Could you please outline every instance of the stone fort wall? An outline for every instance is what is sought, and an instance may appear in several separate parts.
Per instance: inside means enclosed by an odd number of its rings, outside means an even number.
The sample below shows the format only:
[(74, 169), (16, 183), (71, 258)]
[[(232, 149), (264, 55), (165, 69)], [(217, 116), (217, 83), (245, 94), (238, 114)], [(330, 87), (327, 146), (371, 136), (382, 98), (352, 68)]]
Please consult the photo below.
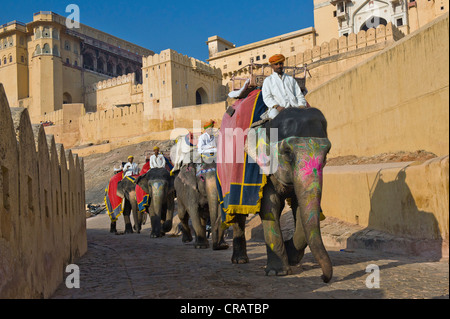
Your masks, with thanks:
[(0, 85), (0, 126), (0, 206), (0, 298), (49, 298), (63, 280), (66, 265), (70, 264), (87, 251), (86, 222), (84, 210), (85, 201), (84, 164), (82, 159), (65, 150), (62, 144), (56, 144), (53, 135), (45, 135), (44, 126), (37, 124), (31, 124), (28, 110), (24, 108), (10, 108), (2, 85)]
[(352, 154), (359, 156), (368, 156), (385, 152), (427, 150), (439, 156), (449, 155), (449, 142), (448, 138), (449, 126), (449, 53), (449, 17), (448, 13), (421, 29), (403, 38), (366, 61), (357, 65), (331, 80), (321, 85), (306, 96), (310, 104), (321, 109), (328, 121), (328, 133), (333, 145), (329, 155), (333, 157)]

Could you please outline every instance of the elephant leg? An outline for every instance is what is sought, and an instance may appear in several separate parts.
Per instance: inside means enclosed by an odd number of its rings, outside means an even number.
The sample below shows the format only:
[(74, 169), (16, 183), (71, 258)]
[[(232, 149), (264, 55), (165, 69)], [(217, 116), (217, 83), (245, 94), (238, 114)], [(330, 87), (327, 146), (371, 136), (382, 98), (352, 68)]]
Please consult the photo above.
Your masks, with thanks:
[(247, 215), (240, 214), (236, 214), (235, 219), (236, 222), (233, 225), (233, 246), (232, 263), (237, 264), (242, 264), (250, 262), (247, 255), (246, 245), (245, 232), (245, 223)]
[(181, 202), (182, 201), (178, 201), (178, 216), (180, 220), (180, 222), (182, 233), (182, 242), (184, 243), (191, 242), (193, 239), (190, 228), (188, 223), (189, 219), (189, 216), (184, 206)]
[(140, 233), (141, 229), (142, 221), (142, 214), (143, 213), (139, 212), (138, 205), (136, 199), (135, 193), (131, 194), (130, 195), (130, 202), (133, 216), (134, 224), (134, 230), (138, 232), (136, 233)]
[(146, 211), (142, 213), (142, 225), (146, 225), (145, 224), (147, 220), (148, 212), (148, 207), (146, 207), (145, 210)]
[(162, 226), (163, 231), (166, 232), (170, 232), (172, 228), (173, 215), (174, 211), (174, 197), (173, 193), (169, 193), (171, 194), (168, 194), (166, 207), (167, 207), (163, 225)]
[(301, 223), (300, 209), (296, 199), (292, 197), (292, 212), (294, 217), (295, 225), (295, 231), (293, 237), (287, 241), (285, 241), (285, 245), (288, 256), (289, 265), (293, 266), (299, 264), (304, 255), (304, 252), (307, 246), (307, 242), (303, 228), (302, 221)]
[(200, 216), (201, 212), (199, 208), (198, 208), (196, 204), (193, 204), (188, 207), (188, 213), (190, 216), (192, 221), (192, 225), (194, 229), (196, 238), (195, 240), (194, 247), (202, 249), (207, 248), (209, 247), (209, 243), (206, 237), (206, 221), (205, 223), (203, 217)]
[(125, 224), (125, 234), (128, 233), (133, 233), (130, 216), (131, 212), (131, 205), (129, 201), (127, 200), (125, 200), (124, 208), (123, 213), (124, 220)]
[(114, 222), (111, 222), (110, 231), (110, 233), (117, 233), (116, 224), (115, 220)]
[(214, 213), (212, 213), (210, 217), (211, 223), (211, 233), (213, 244), (212, 249), (215, 250), (221, 250), (228, 249), (229, 247), (224, 238), (224, 229), (221, 225), (221, 210), (220, 205), (216, 205), (218, 206)]
[(275, 275), (282, 276), (291, 274), (292, 272), (289, 265), (288, 258), (284, 242), (283, 241), (280, 224), (280, 219), (282, 204), (279, 196), (274, 189), (271, 183), (268, 183), (264, 188), (260, 214), (261, 219), (264, 232), (264, 236), (266, 244), (267, 256), (267, 266), (265, 270), (266, 275)]
[(156, 238), (161, 237), (161, 218), (157, 213), (156, 215), (155, 211), (153, 207), (150, 207), (150, 216), (151, 228), (151, 232), (150, 237), (152, 238)]

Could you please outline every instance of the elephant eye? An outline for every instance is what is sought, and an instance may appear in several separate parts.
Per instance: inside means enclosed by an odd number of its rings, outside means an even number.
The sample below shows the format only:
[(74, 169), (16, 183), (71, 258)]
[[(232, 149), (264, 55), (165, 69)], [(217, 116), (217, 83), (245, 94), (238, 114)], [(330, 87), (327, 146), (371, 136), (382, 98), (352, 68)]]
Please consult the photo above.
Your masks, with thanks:
[(286, 148), (282, 150), (281, 153), (283, 160), (287, 162), (291, 162), (293, 159), (293, 153), (291, 149), (290, 148)]

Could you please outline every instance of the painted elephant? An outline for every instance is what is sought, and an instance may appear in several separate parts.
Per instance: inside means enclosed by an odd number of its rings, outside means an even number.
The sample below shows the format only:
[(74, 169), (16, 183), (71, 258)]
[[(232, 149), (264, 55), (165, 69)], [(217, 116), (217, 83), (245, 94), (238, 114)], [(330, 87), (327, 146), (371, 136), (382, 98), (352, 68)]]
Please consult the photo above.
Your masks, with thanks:
[[(142, 221), (142, 213), (140, 213), (138, 209), (138, 205), (136, 197), (136, 184), (132, 179), (124, 178), (117, 185), (117, 195), (124, 200), (123, 215), (125, 223), (125, 233), (133, 233), (133, 228), (131, 224), (130, 214), (132, 212), (134, 223), (134, 229), (139, 233), (140, 233)], [(116, 222), (112, 222), (110, 232), (116, 232)]]
[[(322, 190), (322, 171), (326, 161), (326, 156), (331, 146), (327, 136), (327, 123), (323, 114), (317, 108), (287, 108), (272, 120), (264, 124), (266, 136), (270, 140), (270, 128), (278, 129), (278, 137), (270, 143), (277, 146), (271, 160), (277, 159), (278, 162), (270, 175), (267, 175), (267, 182), (263, 189), (260, 212), (259, 213), (262, 222), (267, 252), (267, 260), (266, 275), (286, 275), (291, 274), (290, 265), (298, 265), (308, 244), (313, 255), (322, 268), (322, 278), (324, 282), (329, 282), (332, 277), (332, 264), (321, 238), (320, 225), (320, 202)], [(245, 215), (236, 214), (236, 222), (233, 226), (233, 248), (232, 263), (248, 263), (245, 239)], [(280, 225), (280, 216), (286, 199), (290, 200), (296, 226), (293, 238), (287, 241), (283, 241)]]
[(139, 176), (136, 181), (136, 184), (140, 186), (145, 192), (149, 194), (149, 200), (150, 202), (149, 211), (151, 226), (151, 232), (150, 237), (155, 238), (160, 237), (171, 230), (173, 217), (175, 193), (174, 184), (174, 177), (164, 168), (154, 168), (149, 170), (146, 174)]
[(229, 247), (224, 240), (224, 231), (221, 225), (221, 216), (219, 212), (218, 194), (216, 183), (216, 164), (212, 163), (204, 164), (198, 173), (196, 168), (197, 164), (193, 163), (189, 163), (181, 168), (179, 173), (174, 182), (177, 195), (178, 207), (178, 215), (180, 219), (183, 233), (182, 242), (189, 242), (193, 240), (188, 223), (190, 216), (196, 237), (194, 247), (197, 248), (209, 248), (209, 243), (206, 234), (206, 222), (209, 217), (211, 221), (212, 249), (215, 250), (227, 249)]

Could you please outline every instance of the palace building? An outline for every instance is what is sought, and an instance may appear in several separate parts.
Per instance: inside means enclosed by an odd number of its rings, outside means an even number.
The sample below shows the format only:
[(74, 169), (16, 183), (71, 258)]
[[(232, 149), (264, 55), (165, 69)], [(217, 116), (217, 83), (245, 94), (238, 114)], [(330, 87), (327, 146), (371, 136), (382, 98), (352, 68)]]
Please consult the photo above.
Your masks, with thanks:
[(154, 55), (154, 52), (82, 24), (76, 29), (70, 29), (66, 27), (66, 18), (51, 12), (42, 11), (34, 14), (32, 23), (25, 23), (14, 21), (0, 26), (0, 81), (4, 86), (11, 106), (28, 108), (32, 119), (61, 109), (63, 104), (78, 103), (85, 103), (85, 88), (99, 81), (130, 73), (135, 73), (137, 82), (142, 82), (142, 56)]
[(45, 129), (54, 134), (57, 141), (70, 146), (108, 141), (172, 129), (196, 119), (203, 120), (212, 117), (219, 122), (227, 106), (227, 93), (236, 87), (230, 86), (230, 80), (237, 76), (247, 78), (252, 70), (247, 66), (252, 62), (258, 64), (267, 64), (271, 55), (281, 53), (286, 56), (286, 66), (308, 66), (307, 89), (311, 91), (379, 53), (401, 39), (448, 12), (448, 0), (314, 0), (314, 26), (237, 47), (231, 42), (217, 35), (209, 37), (206, 42), (209, 52), (209, 59), (204, 62), (169, 49), (157, 53), (83, 24), (76, 28), (67, 28), (66, 17), (47, 11), (35, 12), (32, 22), (24, 23), (13, 21), (0, 26), (0, 82), (4, 86), (10, 107), (27, 107), (32, 122), (51, 121), (55, 126)]

